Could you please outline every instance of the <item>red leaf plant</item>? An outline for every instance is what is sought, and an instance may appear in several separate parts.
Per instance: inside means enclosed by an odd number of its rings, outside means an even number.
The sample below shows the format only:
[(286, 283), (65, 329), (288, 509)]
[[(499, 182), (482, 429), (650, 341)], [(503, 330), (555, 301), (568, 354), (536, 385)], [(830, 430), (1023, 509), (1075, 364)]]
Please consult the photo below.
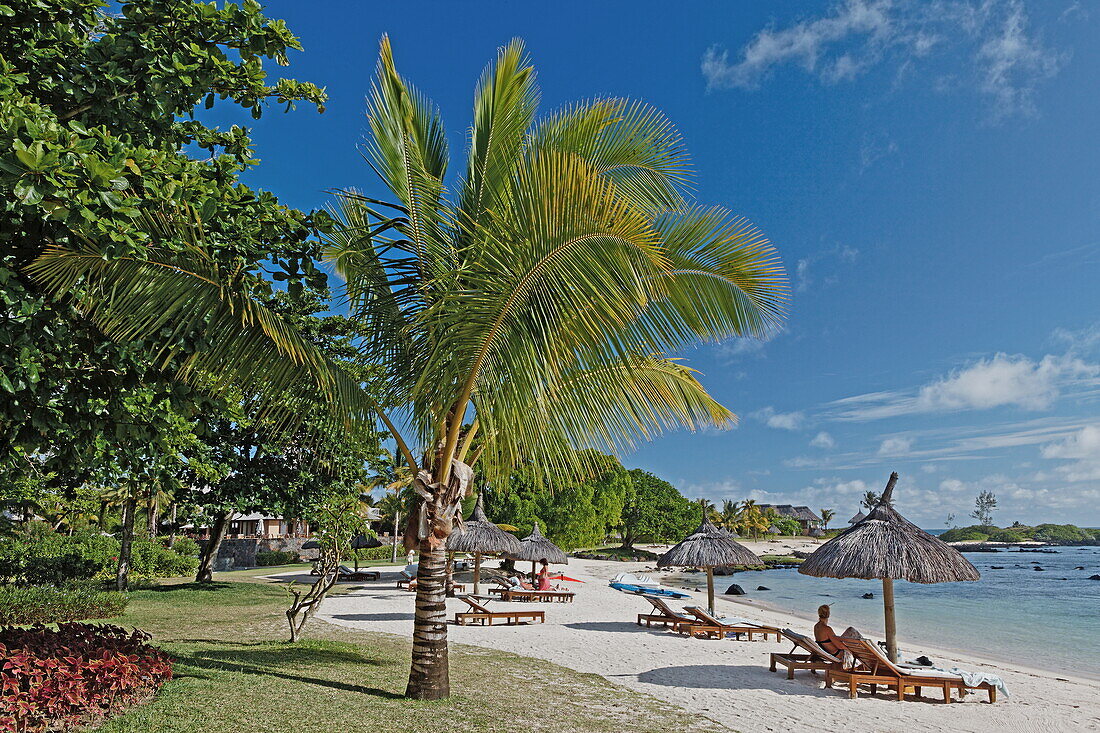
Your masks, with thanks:
[(68, 730), (76, 726), (93, 723), (151, 697), (172, 675), (172, 660), (162, 651), (148, 644), (149, 635), (137, 630), (130, 632), (117, 626), (74, 623), (62, 623), (55, 630), (44, 626), (0, 628), (0, 733), (27, 733), (51, 730)]

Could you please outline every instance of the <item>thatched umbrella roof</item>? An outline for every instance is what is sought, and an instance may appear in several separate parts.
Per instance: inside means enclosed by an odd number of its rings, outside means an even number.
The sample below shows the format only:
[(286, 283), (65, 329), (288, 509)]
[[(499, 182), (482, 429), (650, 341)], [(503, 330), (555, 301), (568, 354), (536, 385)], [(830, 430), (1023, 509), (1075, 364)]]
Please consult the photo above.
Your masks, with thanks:
[(310, 539), (301, 545), (301, 549), (320, 549), (321, 547), (320, 542), (314, 539)]
[(770, 525), (766, 531), (769, 534), (778, 535), (782, 532), (774, 525)]
[(473, 592), (477, 595), (480, 576), (481, 554), (513, 554), (521, 551), (520, 542), (515, 536), (501, 529), (495, 524), (489, 521), (482, 507), (482, 496), (479, 492), (471, 517), (463, 522), (461, 527), (454, 529), (448, 538), (446, 548), (448, 552), (459, 552), (474, 553), (475, 563), (473, 578)]
[(459, 552), (489, 554), (515, 554), (521, 551), (520, 542), (515, 536), (501, 529), (495, 524), (489, 521), (482, 507), (482, 498), (480, 493), (470, 518), (464, 521), (461, 528), (456, 528), (448, 538), (446, 548), (448, 552)]
[(704, 510), (701, 524), (693, 533), (662, 555), (657, 562), (657, 567), (682, 567), (703, 568), (707, 570), (709, 607), (713, 612), (714, 604), (713, 579), (713, 568), (740, 565), (760, 565), (764, 562), (746, 548), (714, 526), (709, 520)]
[(892, 494), (899, 475), (893, 472), (879, 502), (865, 518), (821, 546), (799, 566), (799, 573), (818, 577), (882, 579), (886, 612), (887, 642), (892, 658), (896, 659), (896, 643), (893, 625), (893, 579), (927, 584), (934, 583), (978, 580), (980, 575), (973, 565), (951, 546), (925, 532), (902, 517), (892, 506)]
[(519, 551), (506, 553), (513, 559), (535, 562), (544, 560), (552, 564), (568, 564), (568, 559), (565, 553), (550, 541), (541, 533), (537, 520), (530, 535), (521, 539)]
[(367, 535), (364, 533), (359, 533), (351, 540), (351, 549), (355, 550), (380, 547), (384, 544), (374, 535)]
[(867, 515), (860, 511), (849, 520), (849, 524), (852, 525), (864, 520)]
[(892, 492), (897, 480), (897, 474), (893, 473), (881, 500), (866, 518), (825, 543), (799, 566), (799, 573), (821, 577), (875, 579), (890, 578), (925, 584), (934, 583), (979, 580), (979, 573), (965, 557), (951, 546), (920, 529), (902, 517), (890, 504)]

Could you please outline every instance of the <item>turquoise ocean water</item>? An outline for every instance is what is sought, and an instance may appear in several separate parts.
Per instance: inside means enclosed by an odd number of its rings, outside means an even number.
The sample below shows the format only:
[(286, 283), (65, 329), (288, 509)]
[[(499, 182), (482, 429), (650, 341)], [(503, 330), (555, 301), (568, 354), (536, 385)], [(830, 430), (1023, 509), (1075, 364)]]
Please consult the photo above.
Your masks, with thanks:
[[(987, 658), (1015, 661), (1026, 666), (1100, 679), (1100, 581), (1088, 580), (1089, 575), (1100, 574), (1100, 547), (1057, 547), (1057, 554), (1009, 551), (965, 554), (982, 575), (980, 581), (929, 585), (895, 582), (899, 645), (906, 652), (920, 652), (922, 643), (935, 648), (969, 651)], [(880, 581), (819, 579), (786, 569), (739, 573), (714, 579), (719, 594), (732, 582), (744, 588), (747, 598), (810, 618), (822, 602), (832, 604), (833, 627), (839, 630), (851, 625), (882, 638), (883, 614)], [(667, 583), (705, 587), (705, 576), (698, 574), (665, 579)], [(874, 599), (860, 598), (866, 592), (874, 592)], [(761, 584), (771, 590), (756, 591)]]

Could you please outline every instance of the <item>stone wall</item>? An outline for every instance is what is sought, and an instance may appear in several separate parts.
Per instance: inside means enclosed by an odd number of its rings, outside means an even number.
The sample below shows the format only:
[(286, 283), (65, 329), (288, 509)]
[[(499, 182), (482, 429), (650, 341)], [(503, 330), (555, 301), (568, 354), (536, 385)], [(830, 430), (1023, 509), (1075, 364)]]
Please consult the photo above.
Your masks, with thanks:
[(301, 546), (311, 538), (287, 537), (283, 538), (257, 539), (255, 538), (223, 539), (215, 563), (215, 569), (220, 571), (256, 567), (256, 556), (258, 552), (270, 551), (297, 552), (302, 559), (309, 561), (317, 559), (319, 552), (315, 549), (303, 550)]

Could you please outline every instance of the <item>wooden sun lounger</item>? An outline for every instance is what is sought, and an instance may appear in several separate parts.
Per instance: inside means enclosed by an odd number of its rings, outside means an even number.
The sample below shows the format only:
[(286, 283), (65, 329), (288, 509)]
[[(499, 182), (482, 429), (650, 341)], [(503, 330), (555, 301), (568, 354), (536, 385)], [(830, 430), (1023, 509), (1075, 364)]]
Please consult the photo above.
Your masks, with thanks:
[(341, 565), (338, 570), (338, 581), (378, 580), (380, 577), (380, 571), (356, 571)]
[(725, 639), (729, 633), (733, 633), (739, 638), (740, 634), (746, 634), (750, 642), (755, 634), (760, 634), (766, 642), (769, 635), (774, 635), (777, 642), (781, 641), (780, 632), (778, 628), (753, 624), (747, 622), (735, 623), (725, 623), (700, 607), (690, 606), (684, 609), (698, 620), (694, 623), (677, 626), (676, 630), (682, 633), (686, 633), (694, 637), (700, 637), (716, 639)]
[(465, 625), (471, 623), (477, 623), (481, 625), (493, 625), (495, 620), (503, 620), (506, 624), (511, 625), (536, 622), (545, 623), (544, 611), (520, 611), (512, 610), (495, 612), (488, 609), (474, 598), (468, 596), (459, 596), (472, 610), (468, 612), (457, 612), (454, 621), (455, 625)]
[(661, 597), (641, 595), (653, 606), (654, 613), (639, 613), (637, 619), (638, 626), (644, 624), (649, 627), (656, 623), (666, 627), (670, 626), (677, 630), (679, 626), (697, 624), (698, 620), (693, 616), (673, 611)]
[(544, 591), (524, 589), (495, 587), (489, 589), (490, 593), (497, 594), (502, 601), (510, 602), (514, 601), (533, 602), (565, 602), (572, 603), (576, 593), (569, 591)]
[(852, 670), (833, 668), (826, 670), (826, 687), (831, 687), (836, 680), (848, 684), (850, 698), (856, 698), (858, 684), (870, 684), (873, 692), (876, 685), (882, 685), (896, 690), (898, 700), (904, 700), (906, 694), (913, 692), (919, 697), (924, 687), (943, 689), (944, 703), (951, 703), (953, 690), (983, 689), (987, 691), (990, 703), (996, 702), (996, 687), (988, 683), (982, 683), (976, 687), (967, 685), (957, 675), (928, 669), (900, 666), (891, 662), (874, 643), (865, 639), (853, 639), (841, 637), (839, 641), (858, 661), (860, 666)]
[[(786, 666), (787, 670), (787, 678), (793, 680), (795, 669), (808, 669), (813, 674), (833, 668), (841, 669), (841, 660), (825, 650), (811, 637), (785, 629), (780, 632), (784, 638), (793, 643), (794, 647), (786, 654), (770, 653), (770, 671), (775, 672), (778, 665)], [(801, 649), (803, 653), (797, 653)]]

